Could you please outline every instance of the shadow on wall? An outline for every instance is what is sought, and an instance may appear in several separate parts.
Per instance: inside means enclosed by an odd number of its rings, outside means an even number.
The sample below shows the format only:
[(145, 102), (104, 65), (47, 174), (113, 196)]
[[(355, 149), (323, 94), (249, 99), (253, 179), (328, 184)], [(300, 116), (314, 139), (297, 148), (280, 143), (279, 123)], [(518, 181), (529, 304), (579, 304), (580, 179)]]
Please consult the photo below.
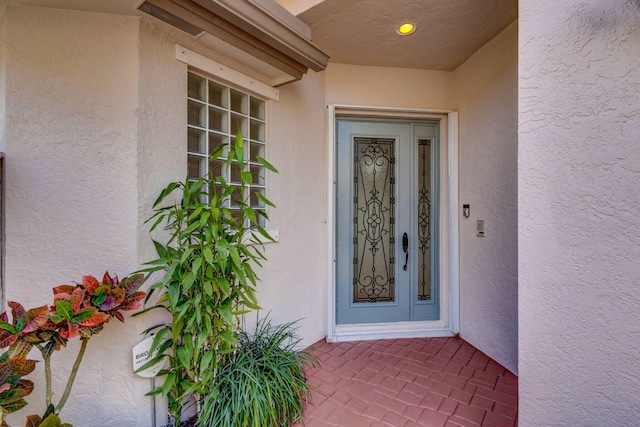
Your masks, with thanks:
[[(635, 28), (640, 17), (640, 0), (626, 0), (620, 1), (598, 0), (589, 4), (583, 5), (576, 16), (579, 19), (574, 23), (577, 31), (586, 24), (590, 25), (588, 30), (597, 32), (605, 30), (608, 31), (612, 30), (623, 24), (624, 26), (624, 34), (628, 34)], [(625, 17), (623, 23), (620, 17)]]

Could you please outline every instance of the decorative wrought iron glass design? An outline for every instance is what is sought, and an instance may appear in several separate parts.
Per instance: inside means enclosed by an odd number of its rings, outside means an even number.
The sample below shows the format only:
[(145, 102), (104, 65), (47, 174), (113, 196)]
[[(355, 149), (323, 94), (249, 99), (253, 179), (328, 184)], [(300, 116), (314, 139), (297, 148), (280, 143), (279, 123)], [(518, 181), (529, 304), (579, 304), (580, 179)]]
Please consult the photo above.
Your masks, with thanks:
[(418, 301), (431, 300), (431, 238), (430, 225), (431, 195), (431, 140), (427, 139), (419, 139), (418, 144), (418, 247)]
[(394, 231), (395, 217), (395, 196), (394, 192), (395, 180), (395, 138), (374, 138), (354, 137), (355, 150), (354, 161), (354, 185), (355, 191), (353, 203), (353, 256), (353, 303), (390, 302), (395, 301), (395, 235)]

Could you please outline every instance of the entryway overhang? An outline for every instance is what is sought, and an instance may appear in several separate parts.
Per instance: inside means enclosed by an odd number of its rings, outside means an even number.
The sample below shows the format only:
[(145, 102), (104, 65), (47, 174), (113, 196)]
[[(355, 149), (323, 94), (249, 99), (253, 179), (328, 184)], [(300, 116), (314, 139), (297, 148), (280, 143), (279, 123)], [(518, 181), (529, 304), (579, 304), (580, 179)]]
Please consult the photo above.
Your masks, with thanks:
[(145, 0), (139, 5), (138, 9), (163, 21), (189, 34), (205, 45), (219, 45), (221, 41), (227, 45), (225, 51), (233, 59), (241, 63), (246, 63), (265, 76), (268, 84), (275, 87), (300, 79), (308, 70), (319, 71), (326, 69), (329, 57), (311, 42), (311, 31), (309, 26), (293, 15), (273, 0)]

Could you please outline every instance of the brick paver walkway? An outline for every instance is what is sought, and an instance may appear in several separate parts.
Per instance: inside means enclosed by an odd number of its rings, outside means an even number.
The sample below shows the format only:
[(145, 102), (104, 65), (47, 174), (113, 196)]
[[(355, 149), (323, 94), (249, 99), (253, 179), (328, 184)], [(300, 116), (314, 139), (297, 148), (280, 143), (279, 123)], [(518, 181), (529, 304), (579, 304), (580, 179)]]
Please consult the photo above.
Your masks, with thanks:
[(305, 409), (304, 422), (294, 425), (307, 427), (330, 426), (357, 427), (385, 426), (402, 427), (423, 426), (434, 427), (475, 426), (500, 427), (517, 425), (517, 377), (493, 360), (460, 338), (438, 338), (382, 340), (330, 344), (323, 341), (316, 343), (314, 353), (321, 360), (321, 367), (308, 370), (308, 381), (315, 389)]

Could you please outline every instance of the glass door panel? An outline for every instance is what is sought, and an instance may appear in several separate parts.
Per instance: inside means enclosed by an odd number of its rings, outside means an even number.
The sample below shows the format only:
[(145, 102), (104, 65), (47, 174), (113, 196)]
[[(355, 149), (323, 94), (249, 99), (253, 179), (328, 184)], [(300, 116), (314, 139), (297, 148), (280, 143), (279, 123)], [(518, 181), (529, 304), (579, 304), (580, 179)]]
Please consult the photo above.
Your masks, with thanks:
[(431, 299), (431, 194), (431, 140), (427, 139), (418, 139), (418, 165), (417, 172), (418, 192), (417, 196), (418, 204), (417, 221), (418, 219), (417, 236), (417, 255), (418, 261), (417, 294), (418, 300), (425, 301)]
[(395, 235), (394, 231), (395, 215), (394, 178), (395, 148), (395, 138), (373, 138), (355, 137), (354, 176), (355, 196), (353, 200), (353, 266), (353, 303), (374, 302), (395, 302), (394, 286), (395, 278)]

